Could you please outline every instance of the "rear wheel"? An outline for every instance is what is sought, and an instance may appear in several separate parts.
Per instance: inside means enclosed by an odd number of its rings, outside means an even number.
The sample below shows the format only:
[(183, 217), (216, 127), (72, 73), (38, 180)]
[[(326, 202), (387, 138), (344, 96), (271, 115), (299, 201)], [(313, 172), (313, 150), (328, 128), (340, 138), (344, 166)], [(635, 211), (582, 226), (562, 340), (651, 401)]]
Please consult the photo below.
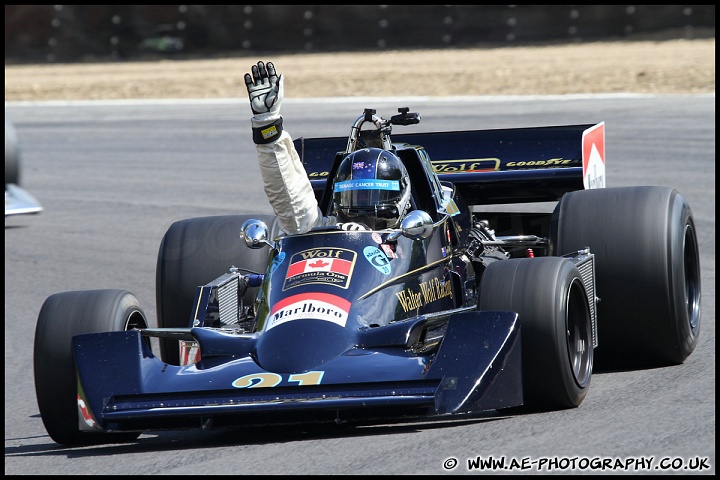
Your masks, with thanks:
[(580, 405), (587, 393), (591, 380), (593, 365), (593, 352), (591, 314), (581, 275), (577, 268), (570, 260), (553, 257), (540, 257), (531, 259), (512, 259), (495, 262), (489, 265), (483, 275), (480, 286), (478, 310), (505, 310), (518, 312), (521, 329), (524, 401), (525, 408), (533, 410), (550, 410), (572, 408)]
[(131, 330), (137, 328), (147, 328), (146, 318), (135, 296), (126, 290), (93, 290), (57, 293), (47, 298), (40, 311), (35, 333), (34, 348), (34, 376), (37, 400), (43, 423), (51, 438), (57, 443), (69, 445), (86, 445), (134, 441), (140, 434), (139, 432), (121, 433), (93, 433), (81, 432), (78, 428), (78, 388), (72, 348), (72, 338), (78, 334)]
[(674, 188), (641, 186), (579, 191), (566, 194), (557, 205), (554, 216), (551, 240), (556, 255), (561, 255), (586, 247), (595, 255), (597, 296), (601, 299), (598, 305), (598, 347), (596, 351), (597, 365), (603, 368), (625, 368), (637, 366), (664, 366), (682, 363), (695, 348), (700, 330), (700, 312), (701, 290), (699, 251), (692, 212), (686, 200)]
[[(264, 221), (270, 230), (270, 239), (277, 235), (279, 227), (275, 215), (228, 215), (186, 219), (173, 223), (163, 237), (158, 256), (156, 274), (156, 298), (158, 327), (163, 328), (190, 328), (192, 307), (195, 299), (197, 288), (228, 272), (231, 266), (259, 273), (265, 273), (269, 255), (269, 248), (249, 249), (240, 236), (240, 228), (245, 221), (252, 218)], [(178, 340), (162, 338), (159, 343), (162, 358), (164, 362), (175, 365), (179, 364)], [(247, 288), (243, 301), (246, 306), (253, 303), (259, 287)]]

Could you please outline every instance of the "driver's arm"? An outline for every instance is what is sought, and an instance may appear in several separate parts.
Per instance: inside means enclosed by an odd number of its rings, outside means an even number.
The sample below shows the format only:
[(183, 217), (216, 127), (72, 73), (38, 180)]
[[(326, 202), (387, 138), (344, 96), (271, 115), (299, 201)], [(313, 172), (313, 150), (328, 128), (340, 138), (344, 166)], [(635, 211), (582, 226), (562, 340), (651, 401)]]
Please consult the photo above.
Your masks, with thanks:
[(303, 233), (316, 226), (334, 224), (334, 217), (323, 217), (310, 182), (289, 134), (283, 130), (280, 108), (283, 97), (283, 75), (278, 75), (273, 64), (269, 61), (266, 66), (262, 61), (251, 67), (252, 74), (245, 74), (244, 78), (248, 92), (253, 113), (252, 121), (253, 137), (256, 147), (260, 169), (264, 182), (264, 190), (284, 232), (288, 234)]
[(270, 203), (279, 219), (282, 230), (288, 234), (303, 233), (318, 225), (321, 217), (320, 210), (310, 182), (290, 136), (287, 132), (282, 132), (279, 138), (269, 143), (256, 145), (260, 169), (264, 182), (264, 189)]

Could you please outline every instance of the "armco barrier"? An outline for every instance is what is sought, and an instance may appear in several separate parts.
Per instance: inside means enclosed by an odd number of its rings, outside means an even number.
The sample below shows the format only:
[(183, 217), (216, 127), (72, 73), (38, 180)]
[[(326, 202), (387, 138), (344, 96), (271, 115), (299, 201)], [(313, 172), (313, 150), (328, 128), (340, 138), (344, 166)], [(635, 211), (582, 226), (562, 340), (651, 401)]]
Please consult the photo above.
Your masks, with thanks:
[(381, 5), (212, 5), (5, 5), (5, 63), (72, 62), (87, 60), (120, 60), (179, 56), (221, 56), (270, 52), (322, 52), (488, 46), (545, 42), (588, 41), (602, 39), (620, 39), (669, 31), (678, 38), (694, 38), (701, 32), (715, 34), (715, 5), (430, 5), (425, 6)]

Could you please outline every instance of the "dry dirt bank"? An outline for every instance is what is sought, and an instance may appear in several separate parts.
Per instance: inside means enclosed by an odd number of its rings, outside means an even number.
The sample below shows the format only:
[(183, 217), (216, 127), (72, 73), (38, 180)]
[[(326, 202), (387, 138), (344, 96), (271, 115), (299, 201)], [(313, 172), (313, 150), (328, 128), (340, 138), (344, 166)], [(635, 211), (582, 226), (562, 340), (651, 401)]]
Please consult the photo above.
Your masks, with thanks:
[(361, 53), (280, 55), (199, 60), (49, 65), (5, 65), (5, 101), (178, 98), (232, 98), (246, 95), (242, 76), (256, 60), (271, 60), (285, 76), (286, 97), (501, 95), (604, 93), (621, 92), (664, 94), (715, 93), (715, 38), (711, 39), (588, 43), (554, 46), (487, 48), (451, 50), (392, 51), (379, 53)]

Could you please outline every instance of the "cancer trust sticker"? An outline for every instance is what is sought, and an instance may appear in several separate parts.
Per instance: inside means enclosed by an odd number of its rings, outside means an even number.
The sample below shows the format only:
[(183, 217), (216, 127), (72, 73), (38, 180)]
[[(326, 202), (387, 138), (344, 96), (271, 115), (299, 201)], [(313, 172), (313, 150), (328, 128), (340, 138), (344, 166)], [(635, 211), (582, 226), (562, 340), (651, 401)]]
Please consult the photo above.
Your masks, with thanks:
[(335, 295), (315, 292), (295, 295), (286, 298), (275, 304), (270, 313), (266, 330), (270, 329), (287, 322), (297, 320), (319, 320), (331, 322), (345, 328), (351, 304), (349, 301)]

